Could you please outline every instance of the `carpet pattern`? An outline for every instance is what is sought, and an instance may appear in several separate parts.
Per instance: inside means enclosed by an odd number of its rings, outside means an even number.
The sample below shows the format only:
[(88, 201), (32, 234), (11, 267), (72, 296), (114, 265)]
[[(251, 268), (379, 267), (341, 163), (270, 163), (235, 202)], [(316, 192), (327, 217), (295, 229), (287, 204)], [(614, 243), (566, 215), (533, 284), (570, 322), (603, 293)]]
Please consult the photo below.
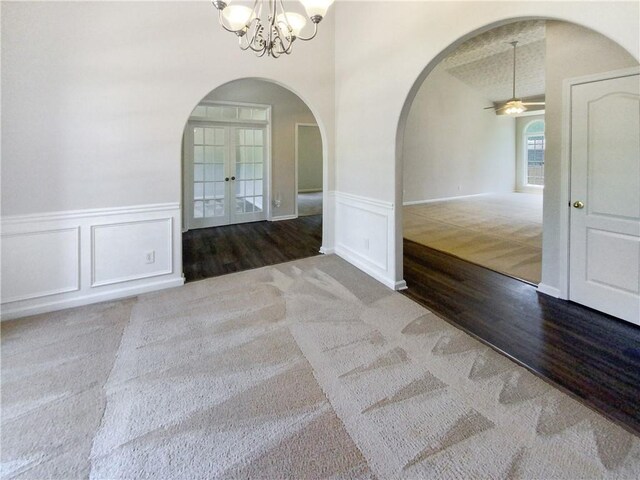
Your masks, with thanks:
[(404, 237), (415, 242), (505, 274), (536, 284), (540, 283), (542, 254), (542, 195), (518, 193), (494, 194), (407, 206), (403, 208)]
[(191, 283), (183, 287), (123, 300), (2, 323), (2, 478), (283, 478), (408, 479), (427, 478), (638, 478), (640, 474), (640, 440), (401, 295), (389, 290), (336, 256), (322, 256)]

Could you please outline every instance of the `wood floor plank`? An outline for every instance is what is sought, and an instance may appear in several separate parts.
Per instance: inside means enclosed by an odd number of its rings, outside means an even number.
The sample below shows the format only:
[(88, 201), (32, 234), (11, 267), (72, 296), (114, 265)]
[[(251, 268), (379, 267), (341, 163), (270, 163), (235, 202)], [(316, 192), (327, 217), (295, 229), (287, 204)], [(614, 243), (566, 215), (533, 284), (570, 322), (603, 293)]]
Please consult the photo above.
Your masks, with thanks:
[(313, 215), (290, 220), (274, 222), (257, 222), (209, 228), (189, 230), (183, 234), (183, 271), (187, 282), (275, 264), (318, 255), (322, 240), (322, 215)]
[(571, 302), (560, 300), (538, 293), (536, 287), (405, 239), (404, 244), (404, 277), (408, 285), (405, 294), (450, 322), (495, 348), (635, 433), (640, 435), (640, 328), (629, 323)]

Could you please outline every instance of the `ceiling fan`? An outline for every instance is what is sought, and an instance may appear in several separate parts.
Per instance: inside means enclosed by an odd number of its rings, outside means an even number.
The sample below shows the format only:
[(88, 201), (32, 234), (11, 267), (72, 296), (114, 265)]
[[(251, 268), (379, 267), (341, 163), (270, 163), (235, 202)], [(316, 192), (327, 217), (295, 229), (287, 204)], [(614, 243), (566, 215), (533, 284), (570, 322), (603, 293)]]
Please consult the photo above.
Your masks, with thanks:
[(512, 98), (505, 102), (495, 102), (493, 106), (484, 108), (486, 109), (494, 109), (497, 115), (517, 115), (526, 111), (528, 106), (546, 105), (544, 101), (539, 102), (537, 101), (522, 101), (522, 99), (516, 98), (516, 47), (519, 41), (508, 42), (513, 46), (513, 71), (512, 94)]

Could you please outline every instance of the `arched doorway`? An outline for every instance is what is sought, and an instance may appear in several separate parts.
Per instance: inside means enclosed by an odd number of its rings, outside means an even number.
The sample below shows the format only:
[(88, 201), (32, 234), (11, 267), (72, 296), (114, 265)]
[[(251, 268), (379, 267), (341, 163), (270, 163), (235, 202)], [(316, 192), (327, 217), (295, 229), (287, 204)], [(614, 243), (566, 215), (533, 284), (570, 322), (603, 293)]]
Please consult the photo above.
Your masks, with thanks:
[[(545, 70), (545, 21), (527, 20), (512, 23), (495, 28), (466, 41), (441, 61), (424, 81), (413, 102), (406, 123), (403, 148), (404, 238), (459, 258), (537, 285), (540, 281), (542, 242), (542, 186), (524, 191), (516, 186), (518, 166), (516, 160), (518, 126), (533, 115), (544, 118)], [(527, 109), (515, 115), (506, 113), (503, 106), (513, 97), (524, 100)], [(537, 160), (542, 166), (544, 150), (540, 150)]]
[[(539, 289), (566, 299), (567, 265), (566, 233), (561, 231), (567, 227), (568, 220), (563, 207), (568, 203), (568, 189), (569, 181), (568, 162), (562, 160), (563, 99), (562, 83), (564, 79), (592, 73), (613, 70), (638, 65), (637, 60), (620, 46), (597, 32), (571, 23), (551, 20), (546, 20), (547, 32), (551, 24), (553, 35), (545, 39), (547, 51), (552, 53), (545, 61), (550, 67), (546, 73), (551, 90), (546, 92), (547, 102), (546, 143), (549, 149), (546, 153), (545, 178), (544, 223), (546, 232), (543, 241), (542, 283)], [(403, 182), (404, 150), (407, 122), (412, 105), (425, 80), (443, 60), (461, 46), (477, 36), (491, 37), (490, 30), (536, 19), (525, 18), (507, 20), (479, 29), (464, 36), (445, 49), (428, 64), (414, 84), (403, 106), (396, 137), (396, 167), (398, 204), (402, 204), (405, 188)], [(396, 219), (398, 266), (402, 268), (402, 242), (400, 233), (402, 213), (399, 207)], [(582, 51), (577, 45), (590, 45)], [(503, 43), (503, 49), (508, 50), (510, 46)], [(428, 136), (429, 132), (423, 129), (422, 134)]]
[[(302, 99), (290, 90), (274, 82), (251, 78), (233, 81), (214, 89), (199, 102), (186, 123), (183, 139), (183, 269), (187, 281), (278, 263), (318, 254), (322, 245), (322, 197), (325, 150), (323, 146), (321, 128), (312, 111)], [(298, 217), (298, 180), (300, 176), (315, 185), (320, 192), (315, 198), (315, 216)], [(318, 141), (300, 144), (298, 132), (301, 125), (313, 130)], [(306, 155), (299, 155), (301, 147)]]

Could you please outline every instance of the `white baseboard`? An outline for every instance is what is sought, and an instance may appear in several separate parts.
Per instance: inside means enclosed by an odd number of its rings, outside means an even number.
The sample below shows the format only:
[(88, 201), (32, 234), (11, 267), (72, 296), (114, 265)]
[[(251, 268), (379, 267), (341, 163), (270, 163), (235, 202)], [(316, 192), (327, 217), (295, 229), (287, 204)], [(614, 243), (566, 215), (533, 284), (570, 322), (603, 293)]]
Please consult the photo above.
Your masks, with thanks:
[(376, 268), (372, 268), (365, 259), (353, 252), (343, 247), (337, 246), (334, 253), (375, 279), (390, 289), (396, 290), (396, 281), (381, 274), (380, 270)]
[(304, 189), (298, 190), (298, 193), (316, 193), (324, 191), (321, 189), (323, 188), (318, 188), (314, 189)]
[(178, 203), (95, 209), (2, 217), (2, 272), (1, 319), (6, 319), (41, 313), (134, 295), (155, 290), (182, 285), (181, 209)]
[(335, 253), (335, 249), (333, 248), (321, 246), (319, 253), (329, 255), (329, 254), (333, 254)]
[(537, 291), (555, 298), (559, 298), (561, 297), (561, 293), (559, 289), (542, 283), (540, 283), (539, 285), (538, 283)]
[(467, 198), (483, 196), (489, 195), (492, 193), (481, 193), (477, 194), (474, 194), (457, 196), (453, 197), (445, 197), (433, 199), (413, 201), (409, 201), (403, 202), (403, 206), (408, 206), (413, 205), (433, 203), (452, 200)]
[(271, 221), (277, 221), (292, 220), (298, 218), (298, 216), (294, 214), (293, 215), (289, 215), (275, 216), (271, 218)]
[(73, 299), (63, 299), (51, 301), (43, 301), (26, 306), (15, 308), (9, 307), (7, 308), (3, 307), (0, 316), (2, 321), (28, 316), (96, 303), (120, 299), (160, 290), (171, 288), (179, 287), (184, 284), (184, 278), (177, 279), (173, 278), (154, 282), (149, 282), (139, 286), (131, 287), (125, 287), (101, 293), (86, 295)]
[(407, 284), (405, 280), (400, 280), (402, 281), (397, 281), (395, 284), (395, 290), (398, 291), (405, 290), (408, 288)]
[(544, 193), (544, 188), (542, 187), (521, 187), (516, 189), (514, 193), (518, 193), (533, 194), (543, 195)]

